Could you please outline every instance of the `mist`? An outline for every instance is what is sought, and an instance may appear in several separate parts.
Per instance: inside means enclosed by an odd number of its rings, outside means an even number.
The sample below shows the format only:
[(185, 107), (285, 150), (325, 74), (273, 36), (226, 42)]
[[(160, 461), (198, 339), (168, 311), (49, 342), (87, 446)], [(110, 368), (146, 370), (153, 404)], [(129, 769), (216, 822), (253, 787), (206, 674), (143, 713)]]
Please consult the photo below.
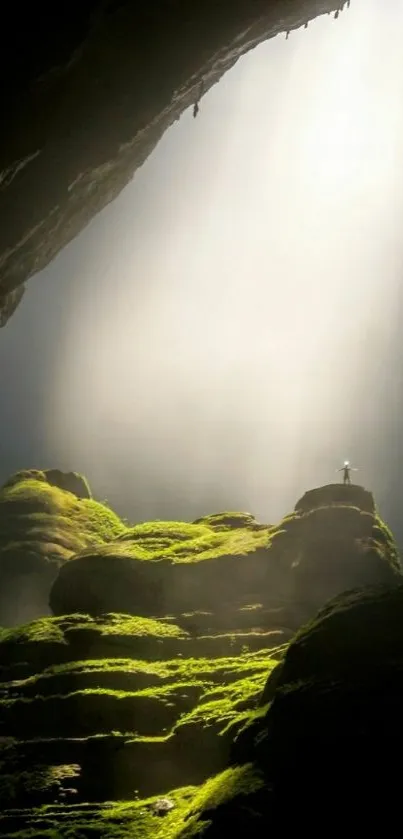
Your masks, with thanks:
[(41, 274), (31, 280), (21, 306), (0, 336), (1, 370), (2, 476), (23, 467), (51, 467), (85, 472), (96, 494), (133, 522), (155, 518), (189, 519), (225, 509), (249, 510), (264, 522), (274, 522), (291, 509), (305, 489), (339, 479), (336, 470), (346, 458), (361, 469), (356, 480), (374, 492), (384, 517), (398, 530), (402, 484), (401, 426), (403, 402), (402, 354), (400, 336), (403, 258), (400, 229), (403, 206), (403, 55), (401, 49), (403, 0), (354, 0), (337, 21), (326, 15), (307, 27), (265, 43), (246, 56), (202, 99), (197, 120), (190, 109), (169, 131), (123, 193)]

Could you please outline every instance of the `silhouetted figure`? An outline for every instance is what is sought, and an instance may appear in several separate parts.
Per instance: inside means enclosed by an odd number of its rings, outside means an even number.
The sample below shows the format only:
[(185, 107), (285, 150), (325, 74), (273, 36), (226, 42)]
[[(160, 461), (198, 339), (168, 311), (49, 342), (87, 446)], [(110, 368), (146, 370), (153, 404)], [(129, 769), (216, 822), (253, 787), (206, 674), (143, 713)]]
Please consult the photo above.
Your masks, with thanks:
[(305, 29), (309, 28), (308, 27), (308, 21), (307, 21), (304, 26)]
[(335, 15), (334, 13), (334, 18), (337, 19), (338, 19), (339, 15), (339, 10), (336, 10)]
[(290, 33), (289, 29), (286, 33), (286, 40), (290, 39), (289, 38)]
[(343, 472), (343, 484), (346, 485), (351, 485), (351, 472), (354, 471), (358, 471), (358, 469), (351, 467), (350, 463), (349, 461), (345, 461), (343, 466), (342, 468), (337, 470), (339, 472)]
[(196, 118), (198, 114), (200, 109), (199, 106), (198, 102), (195, 102), (193, 109), (193, 117)]

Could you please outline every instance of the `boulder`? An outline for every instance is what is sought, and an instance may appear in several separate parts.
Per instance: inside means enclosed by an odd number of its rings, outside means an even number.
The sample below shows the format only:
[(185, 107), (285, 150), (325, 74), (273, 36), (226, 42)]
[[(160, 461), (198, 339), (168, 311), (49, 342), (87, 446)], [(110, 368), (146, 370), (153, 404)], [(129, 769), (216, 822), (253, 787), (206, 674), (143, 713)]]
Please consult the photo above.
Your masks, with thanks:
[(56, 486), (75, 495), (78, 498), (85, 498), (90, 499), (92, 496), (88, 482), (84, 476), (76, 472), (71, 472), (65, 473), (59, 470), (54, 469), (44, 470), (45, 478), (49, 484)]
[[(287, 650), (283, 660), (270, 676), (265, 689), (260, 715), (251, 716), (246, 727), (235, 742), (232, 755), (234, 762), (253, 761), (254, 768), (263, 773), (270, 793), (261, 804), (263, 814), (270, 814), (272, 827), (280, 821), (286, 830), (294, 826), (297, 818), (301, 828), (319, 829), (325, 812), (334, 814), (335, 823), (346, 822), (367, 828), (381, 816), (386, 826), (391, 826), (399, 811), (403, 742), (403, 725), (401, 715), (401, 699), (403, 688), (403, 585), (393, 589), (382, 587), (345, 593), (326, 605), (312, 622), (302, 628)], [(291, 800), (294, 808), (286, 807)]]
[(2, 771), (0, 790), (0, 809), (39, 806), (55, 800), (60, 804), (66, 788), (74, 788), (73, 802), (132, 799), (135, 788), (143, 796), (162, 794), (173, 785), (198, 784), (228, 765), (233, 736), (243, 723), (249, 709), (256, 705), (269, 672), (284, 651), (275, 638), (258, 651), (248, 652), (234, 649), (225, 656), (212, 646), (207, 655), (203, 638), (191, 637), (174, 623), (113, 614), (96, 618), (84, 615), (69, 615), (58, 618), (43, 618), (21, 627), (0, 631), (0, 764)]
[[(85, 495), (86, 480), (71, 473), (71, 477), (55, 471), (26, 470), (11, 476), (0, 491), (0, 574), (2, 583), (0, 593), (0, 624), (11, 625), (26, 621), (48, 613), (49, 592), (60, 566), (78, 552), (91, 545), (101, 545), (114, 539), (124, 531), (125, 527), (118, 517), (108, 508)], [(55, 476), (59, 483), (48, 481)], [(77, 492), (72, 493), (73, 486)]]
[(202, 625), (225, 628), (229, 631), (245, 626), (271, 629), (275, 623), (280, 628), (296, 629), (330, 598), (343, 591), (358, 586), (378, 584), (395, 585), (402, 579), (399, 555), (392, 534), (376, 513), (367, 511), (369, 493), (362, 489), (363, 511), (356, 504), (360, 497), (344, 498), (344, 503), (333, 503), (329, 488), (324, 488), (323, 496), (329, 503), (301, 511), (295, 511), (276, 526), (258, 524), (251, 514), (222, 513), (205, 517), (191, 524), (184, 522), (148, 522), (128, 529), (113, 543), (83, 551), (62, 567), (52, 587), (50, 601), (52, 612), (57, 615), (77, 611), (98, 615), (108, 611), (156, 617), (174, 615), (177, 622), (190, 630), (199, 631)]

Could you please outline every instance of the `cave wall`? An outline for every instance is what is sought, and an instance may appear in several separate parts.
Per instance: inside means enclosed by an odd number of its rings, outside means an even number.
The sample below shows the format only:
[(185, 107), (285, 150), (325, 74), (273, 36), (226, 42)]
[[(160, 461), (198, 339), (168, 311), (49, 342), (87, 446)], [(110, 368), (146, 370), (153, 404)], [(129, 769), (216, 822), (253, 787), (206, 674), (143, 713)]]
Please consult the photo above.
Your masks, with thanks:
[(0, 103), (2, 119), (0, 150), (0, 326), (4, 326), (20, 301), (25, 281), (46, 266), (56, 254), (84, 228), (91, 218), (119, 194), (168, 128), (198, 97), (202, 86), (205, 93), (246, 52), (269, 37), (299, 27), (318, 15), (341, 11), (347, 3), (335, 0), (191, 0), (86, 0), (49, 11), (44, 2), (37, 2), (22, 11), (18, 2), (8, 8), (0, 53)]

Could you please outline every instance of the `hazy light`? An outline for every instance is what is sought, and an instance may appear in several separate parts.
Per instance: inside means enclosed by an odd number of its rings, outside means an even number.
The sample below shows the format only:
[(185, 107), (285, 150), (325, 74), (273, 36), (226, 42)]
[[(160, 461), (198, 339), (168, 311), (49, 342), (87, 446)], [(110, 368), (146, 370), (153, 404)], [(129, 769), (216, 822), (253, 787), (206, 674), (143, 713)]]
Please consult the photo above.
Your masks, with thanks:
[[(379, 451), (370, 442), (379, 431), (379, 386), (385, 387), (384, 373), (401, 275), (400, 219), (402, 210), (403, 60), (401, 49), (403, 1), (355, 0), (336, 22), (328, 16), (293, 34), (264, 44), (246, 57), (204, 98), (196, 121), (189, 112), (172, 128), (120, 199), (98, 218), (75, 246), (82, 251), (55, 362), (47, 430), (59, 460), (86, 471), (95, 484), (106, 488), (113, 504), (125, 497), (125, 512), (132, 517), (197, 515), (221, 508), (245, 507), (266, 520), (279, 518), (308, 486), (331, 481), (344, 448), (365, 464), (363, 483), (374, 486)], [(392, 385), (381, 400), (394, 398)]]

